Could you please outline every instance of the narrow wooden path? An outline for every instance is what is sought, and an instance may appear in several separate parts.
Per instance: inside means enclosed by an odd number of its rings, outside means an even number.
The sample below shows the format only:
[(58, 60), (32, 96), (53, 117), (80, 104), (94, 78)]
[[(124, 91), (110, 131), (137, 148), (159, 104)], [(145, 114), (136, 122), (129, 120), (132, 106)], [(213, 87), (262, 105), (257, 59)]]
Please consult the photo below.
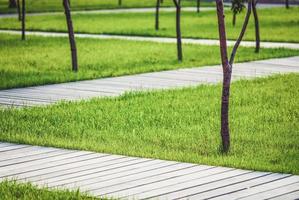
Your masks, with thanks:
[(282, 199), (286, 200), (299, 198), (299, 176), (288, 174), (283, 174), (268, 172), (260, 172), (223, 167), (210, 166), (151, 159), (113, 155), (83, 151), (72, 150), (7, 143), (0, 143), (0, 181), (7, 179), (15, 179), (21, 182), (31, 182), (39, 187), (78, 189), (88, 192), (91, 195), (99, 197), (110, 197), (124, 199), (194, 199), (198, 200), (203, 199), (250, 199), (254, 200), (259, 199)]
[[(0, 105), (9, 107), (14, 106), (27, 106), (48, 105), (63, 100), (70, 101), (83, 99), (87, 99), (95, 97), (111, 97), (118, 96), (126, 92), (133, 91), (137, 91), (163, 89), (176, 88), (194, 86), (201, 84), (214, 84), (222, 81), (222, 68), (219, 66), (208, 66), (206, 67), (202, 67), (182, 69), (157, 72), (134, 75), (100, 79), (74, 82), (24, 88), (4, 90), (0, 90)], [(233, 70), (233, 81), (241, 79), (249, 79), (271, 75), (270, 74), (299, 72), (299, 57), (293, 57), (289, 58), (273, 59), (245, 63), (235, 64)]]
[[(164, 37), (137, 36), (116, 35), (100, 34), (75, 33), (76, 38), (81, 38), (104, 39), (116, 39), (120, 40), (139, 41), (145, 41), (161, 43), (176, 43), (176, 38)], [(299, 49), (299, 43), (276, 42), (265, 42), (261, 41), (261, 48), (282, 48), (295, 49)], [(195, 44), (200, 45), (219, 46), (219, 40), (215, 39), (197, 39), (183, 38), (182, 40), (184, 44)], [(26, 31), (26, 35), (31, 35), (47, 37), (68, 37), (67, 33), (50, 32), (40, 31)], [(250, 47), (255, 47), (256, 45), (254, 41), (243, 41), (239, 46)], [(11, 30), (0, 30), (0, 33), (20, 35), (21, 31)], [(235, 41), (229, 40), (227, 42), (228, 46), (234, 46)]]

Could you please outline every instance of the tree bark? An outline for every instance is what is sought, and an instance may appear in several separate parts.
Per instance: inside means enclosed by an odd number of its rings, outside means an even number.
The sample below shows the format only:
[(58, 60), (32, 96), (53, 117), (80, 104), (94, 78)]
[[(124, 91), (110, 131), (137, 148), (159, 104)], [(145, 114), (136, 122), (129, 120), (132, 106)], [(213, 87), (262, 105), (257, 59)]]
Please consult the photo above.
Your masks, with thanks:
[(18, 20), (21, 21), (22, 20), (21, 11), (20, 0), (17, 0), (17, 6)]
[(9, 0), (8, 5), (9, 8), (17, 8), (17, 4), (16, 0)]
[(256, 0), (252, 0), (252, 9), (254, 18), (255, 28), (256, 45), (256, 47), (255, 52), (258, 53), (259, 53), (260, 49), (260, 37), (259, 22), (258, 15), (256, 7), (257, 2)]
[(177, 52), (178, 60), (180, 63), (183, 59), (182, 51), (182, 47), (181, 30), (180, 22), (181, 10), (181, 0), (173, 0), (176, 7), (176, 27), (177, 43)]
[(287, 9), (289, 9), (289, 0), (285, 0), (285, 4)]
[(199, 0), (197, 0), (197, 13), (201, 12), (200, 11), (200, 5), (201, 1)]
[(26, 19), (26, 4), (25, 0), (22, 0), (22, 40), (25, 40), (26, 35), (25, 37), (25, 32), (26, 26), (25, 28), (26, 23), (25, 25)]
[(65, 11), (66, 18), (68, 30), (70, 46), (71, 50), (72, 62), (72, 70), (76, 72), (78, 71), (77, 53), (77, 51), (75, 39), (73, 27), (71, 16), (70, 6), (69, 4), (69, 0), (63, 0), (63, 4)]
[(251, 7), (252, 5), (251, 0), (248, 1), (248, 9), (242, 29), (237, 41), (234, 47), (231, 55), (230, 60), (228, 60), (227, 45), (227, 41), (225, 23), (225, 18), (223, 4), (223, 0), (216, 0), (217, 13), (218, 21), (218, 25), (220, 42), (221, 62), (222, 60), (223, 76), (222, 98), (221, 105), (221, 133), (220, 131), (222, 142), (222, 152), (227, 153), (230, 148), (230, 142), (229, 119), (229, 111), (230, 89), (232, 68), (235, 56), (238, 48), (242, 40), (246, 30), (251, 12)]
[(155, 23), (155, 30), (159, 30), (159, 14), (160, 4), (161, 0), (157, 0), (156, 4), (156, 8)]
[(122, 0), (118, 0), (118, 5), (121, 6), (122, 6)]
[(234, 28), (236, 24), (236, 15), (238, 14), (234, 13), (233, 14), (233, 23), (232, 21)]

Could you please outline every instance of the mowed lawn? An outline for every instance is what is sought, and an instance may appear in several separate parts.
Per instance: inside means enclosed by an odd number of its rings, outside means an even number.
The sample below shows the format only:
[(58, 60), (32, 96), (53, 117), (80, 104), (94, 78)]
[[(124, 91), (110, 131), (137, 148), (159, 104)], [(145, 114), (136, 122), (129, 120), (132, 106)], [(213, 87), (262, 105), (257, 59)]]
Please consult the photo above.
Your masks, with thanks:
[(232, 84), (230, 119), (231, 125), (231, 151), (226, 155), (219, 153), (220, 135), (220, 107), (221, 85), (205, 86), (175, 90), (162, 91), (143, 93), (131, 93), (117, 98), (107, 99), (95, 99), (87, 101), (72, 103), (63, 103), (47, 107), (39, 107), (19, 109), (0, 109), (0, 140), (2, 141), (87, 150), (109, 153), (145, 157), (213, 165), (225, 166), (248, 169), (299, 174), (299, 103), (299, 74), (291, 74), (247, 81), (243, 80)]
[[(160, 30), (156, 32), (154, 26), (155, 18), (153, 13), (129, 13), (107, 14), (74, 14), (73, 19), (74, 27), (76, 32), (85, 33), (117, 34), (122, 35), (156, 36), (169, 37), (175, 37), (175, 12), (161, 12), (160, 21)], [(290, 9), (281, 8), (263, 9), (259, 9), (260, 28), (262, 41), (291, 42), (299, 42), (298, 31), (299, 33), (299, 7), (294, 7)], [(181, 25), (183, 38), (198, 38), (219, 39), (216, 11), (206, 11), (199, 14), (192, 12), (183, 12)], [(46, 31), (65, 32), (67, 29), (64, 14), (57, 15), (28, 16), (27, 21), (27, 30), (33, 30)], [(227, 35), (229, 39), (237, 39), (244, 19), (245, 12), (237, 16), (237, 22), (236, 27), (232, 27), (232, 14), (229, 8), (226, 12)], [(20, 29), (20, 23), (15, 18), (5, 18), (0, 20), (0, 29)], [(255, 32), (253, 18), (252, 16), (244, 40), (255, 40)]]
[[(0, 34), (0, 89), (57, 83), (87, 79), (91, 79), (140, 73), (198, 66), (211, 65), (220, 64), (219, 46), (184, 45), (184, 62), (178, 63), (176, 55), (176, 44), (168, 44), (148, 42), (140, 42), (120, 40), (79, 39), (77, 39), (79, 68), (79, 72), (75, 73), (71, 71), (71, 60), (68, 38), (58, 38), (29, 36), (26, 41), (21, 41), (19, 36), (12, 35)], [(262, 49), (260, 54), (254, 53), (254, 48), (240, 48), (235, 61), (239, 62), (278, 57), (285, 57), (299, 55), (299, 50), (273, 49)]]
[(78, 191), (62, 190), (42, 188), (38, 188), (33, 185), (29, 183), (23, 184), (25, 183), (18, 183), (15, 181), (10, 181), (6, 180), (1, 182), (0, 183), (0, 195), (1, 199), (6, 200), (97, 200), (95, 199), (100, 200), (99, 198), (94, 198), (81, 193)]
[[(106, 9), (129, 8), (138, 8), (151, 7), (155, 7), (156, 3), (156, 0), (122, 0), (122, 4), (120, 7), (118, 4), (118, 0), (72, 0), (71, 5), (73, 10), (87, 10)], [(26, 0), (26, 4), (27, 12), (40, 12), (63, 11), (62, 0)], [(15, 9), (8, 9), (8, 0), (0, 0), (0, 13), (12, 13), (16, 12)], [(196, 0), (182, 0), (182, 6), (196, 6)], [(174, 7), (173, 0), (166, 0), (160, 5), (163, 7)], [(216, 4), (207, 2), (202, 2), (200, 6), (213, 6)]]

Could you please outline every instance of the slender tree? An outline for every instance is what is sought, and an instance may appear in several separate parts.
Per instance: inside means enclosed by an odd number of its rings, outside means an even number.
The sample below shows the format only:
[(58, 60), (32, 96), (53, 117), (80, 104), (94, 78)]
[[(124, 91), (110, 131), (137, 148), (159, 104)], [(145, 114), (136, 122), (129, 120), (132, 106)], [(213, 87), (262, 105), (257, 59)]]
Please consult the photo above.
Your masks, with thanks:
[(221, 114), (221, 130), (222, 146), (222, 150), (225, 154), (229, 151), (230, 145), (229, 119), (229, 107), (230, 89), (232, 69), (233, 64), (236, 53), (245, 33), (248, 23), (251, 14), (252, 0), (248, 0), (248, 7), (244, 23), (240, 34), (234, 46), (231, 54), (230, 59), (228, 59), (227, 42), (225, 23), (225, 18), (223, 4), (223, 0), (216, 0), (217, 13), (220, 45), (221, 58), (223, 71), (223, 86), (222, 91)]
[(118, 0), (118, 5), (121, 6), (122, 6), (122, 0)]
[(17, 3), (16, 0), (9, 0), (8, 3), (8, 7), (11, 8), (16, 8), (17, 7)]
[(174, 3), (176, 7), (176, 27), (177, 43), (177, 51), (178, 61), (180, 61), (180, 63), (183, 59), (182, 51), (182, 47), (181, 30), (181, 25), (180, 20), (181, 22), (180, 18), (181, 14), (181, 0), (173, 0)]
[(21, 17), (22, 19), (21, 15), (21, 11), (20, 0), (17, 0), (17, 7), (18, 19), (20, 22), (22, 20)]
[(25, 25), (26, 19), (26, 4), (25, 0), (22, 0), (22, 40), (25, 40), (25, 32), (26, 26), (25, 28), (26, 23)]
[(200, 7), (201, 1), (199, 0), (197, 0), (197, 13), (201, 12), (200, 11)]
[(289, 8), (289, 0), (285, 0), (285, 5), (288, 10)]
[(233, 18), (232, 23), (234, 27), (236, 23), (236, 16), (237, 14), (242, 12), (245, 7), (244, 2), (244, 0), (232, 0), (231, 5), (232, 5), (231, 9), (233, 13)]
[(159, 30), (159, 12), (161, 0), (157, 0), (156, 4), (156, 8), (155, 21), (155, 30)]
[(76, 72), (78, 71), (77, 53), (77, 51), (75, 39), (73, 27), (71, 16), (71, 14), (69, 0), (63, 0), (63, 4), (65, 12), (66, 19), (67, 23), (68, 31), (70, 45), (72, 60), (72, 70)]
[(252, 9), (254, 18), (255, 28), (256, 45), (256, 47), (255, 52), (258, 53), (259, 53), (260, 49), (260, 35), (259, 24), (259, 20), (257, 10), (256, 8), (257, 0), (252, 0)]

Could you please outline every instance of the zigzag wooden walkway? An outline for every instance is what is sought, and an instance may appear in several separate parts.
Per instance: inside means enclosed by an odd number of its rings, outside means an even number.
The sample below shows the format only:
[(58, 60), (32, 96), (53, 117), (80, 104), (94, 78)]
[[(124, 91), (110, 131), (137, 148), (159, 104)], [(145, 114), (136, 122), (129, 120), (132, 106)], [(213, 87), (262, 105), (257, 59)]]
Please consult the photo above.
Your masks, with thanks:
[[(208, 66), (206, 67), (190, 68), (142, 74), (92, 80), (67, 83), (33, 87), (5, 90), (0, 90), (0, 105), (5, 106), (27, 106), (48, 105), (63, 100), (72, 100), (88, 99), (94, 97), (110, 97), (117, 96), (130, 91), (138, 91), (158, 89), (164, 89), (194, 86), (201, 84), (214, 84), (222, 81), (222, 68), (219, 66)], [(267, 60), (235, 64), (233, 70), (233, 81), (241, 79), (252, 79), (252, 78), (268, 76), (272, 74), (299, 72), (299, 57), (290, 57), (292, 58), (271, 59)]]
[(25, 182), (29, 181), (40, 187), (78, 189), (88, 192), (91, 195), (101, 197), (108, 197), (124, 199), (194, 199), (198, 200), (203, 199), (250, 199), (254, 200), (259, 199), (281, 199), (286, 200), (299, 198), (299, 176), (267, 172), (260, 172), (230, 168), (210, 166), (151, 159), (113, 155), (83, 151), (70, 150), (8, 143), (0, 143), (0, 181), (6, 179), (16, 179), (20, 182)]

